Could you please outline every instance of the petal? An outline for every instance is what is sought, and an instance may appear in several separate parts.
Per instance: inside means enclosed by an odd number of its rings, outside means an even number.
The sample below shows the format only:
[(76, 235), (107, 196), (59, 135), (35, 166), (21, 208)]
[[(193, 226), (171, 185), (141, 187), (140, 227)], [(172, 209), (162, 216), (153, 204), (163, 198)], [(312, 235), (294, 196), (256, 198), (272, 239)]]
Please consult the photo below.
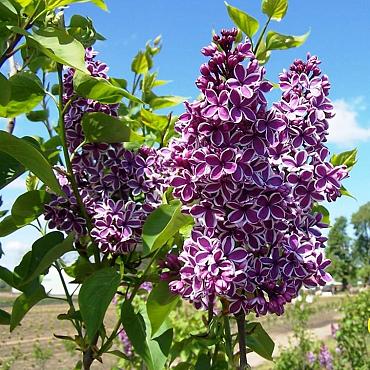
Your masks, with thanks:
[(227, 108), (222, 106), (218, 108), (218, 114), (221, 120), (225, 121), (229, 120), (230, 114), (229, 116), (229, 112)]
[(230, 116), (233, 122), (237, 123), (241, 122), (242, 118), (242, 112), (239, 108), (233, 107), (232, 107), (230, 111)]
[(211, 89), (207, 89), (205, 92), (205, 96), (208, 102), (212, 104), (213, 105), (217, 105), (218, 103), (218, 99), (217, 95), (215, 91)]

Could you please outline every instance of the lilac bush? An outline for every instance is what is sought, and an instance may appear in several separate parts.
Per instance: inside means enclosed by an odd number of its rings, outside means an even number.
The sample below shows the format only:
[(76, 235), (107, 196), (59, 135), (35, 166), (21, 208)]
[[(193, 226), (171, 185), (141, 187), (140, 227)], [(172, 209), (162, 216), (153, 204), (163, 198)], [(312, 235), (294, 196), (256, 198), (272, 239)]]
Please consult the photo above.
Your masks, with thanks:
[(312, 287), (323, 285), (332, 278), (325, 270), (330, 263), (323, 254), (326, 239), (320, 229), (327, 227), (320, 212), (315, 212), (315, 206), (322, 201), (335, 201), (341, 194), (341, 181), (349, 175), (345, 165), (333, 166), (328, 160), (329, 151), (325, 145), (329, 121), (334, 116), (332, 103), (328, 97), (330, 84), (327, 76), (321, 74), (319, 58), (308, 55), (306, 60), (295, 60), (288, 70), (284, 70), (279, 76), (281, 99), (268, 107), (266, 94), (274, 87), (265, 77), (265, 68), (261, 66), (252, 51), (250, 39), (240, 43), (235, 42), (237, 30), (221, 30), (221, 35), (214, 35), (212, 44), (201, 50), (209, 61), (200, 67), (201, 76), (195, 81), (203, 97), (199, 100), (185, 103), (185, 110), (174, 127), (180, 137), (172, 139), (168, 148), (162, 150), (169, 183), (173, 188), (173, 195), (183, 202), (183, 211), (195, 217), (195, 224), (179, 255), (169, 254), (162, 277), (169, 279), (172, 292), (193, 303), (196, 308), (208, 309), (214, 307), (217, 297), (228, 304), (228, 311), (232, 314), (255, 312), (258, 316), (270, 313), (282, 314), (286, 303), (297, 297), (301, 286)]
[[(161, 198), (164, 188), (164, 182), (158, 171), (158, 155), (155, 149), (143, 146), (136, 151), (127, 150), (122, 143), (113, 144), (101, 143), (85, 143), (81, 121), (84, 114), (90, 112), (100, 112), (113, 116), (118, 116), (118, 104), (105, 104), (78, 96), (74, 91), (73, 84), (74, 69), (69, 68), (65, 71), (63, 85), (64, 93), (63, 98), (67, 108), (64, 118), (66, 127), (66, 135), (69, 152), (73, 154), (72, 165), (79, 192), (88, 215), (92, 220), (92, 228), (90, 234), (103, 253), (125, 254), (135, 249), (141, 241), (142, 226), (147, 217), (161, 202)], [(49, 221), (49, 227), (68, 232), (74, 231), (77, 239), (89, 233), (86, 219), (80, 216), (78, 203), (64, 169), (60, 168), (58, 172), (58, 179), (65, 196), (54, 195), (52, 201), (45, 206), (45, 219)], [(92, 76), (108, 79), (108, 65), (95, 59), (97, 53), (88, 47), (85, 58), (87, 69)]]

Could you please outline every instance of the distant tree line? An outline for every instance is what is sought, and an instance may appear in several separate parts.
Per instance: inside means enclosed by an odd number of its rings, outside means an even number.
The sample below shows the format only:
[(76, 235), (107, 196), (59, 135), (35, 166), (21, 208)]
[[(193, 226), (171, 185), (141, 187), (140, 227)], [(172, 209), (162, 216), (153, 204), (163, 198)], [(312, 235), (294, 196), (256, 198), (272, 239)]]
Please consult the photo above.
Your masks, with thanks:
[(326, 256), (332, 260), (332, 263), (329, 270), (335, 280), (340, 281), (343, 285), (343, 289), (347, 288), (349, 284), (353, 284), (359, 280), (366, 284), (370, 284), (370, 201), (360, 207), (352, 216), (350, 221), (354, 230), (354, 238), (349, 237), (347, 229), (349, 225), (347, 218), (343, 216), (336, 218), (334, 223), (329, 232), (326, 252)]

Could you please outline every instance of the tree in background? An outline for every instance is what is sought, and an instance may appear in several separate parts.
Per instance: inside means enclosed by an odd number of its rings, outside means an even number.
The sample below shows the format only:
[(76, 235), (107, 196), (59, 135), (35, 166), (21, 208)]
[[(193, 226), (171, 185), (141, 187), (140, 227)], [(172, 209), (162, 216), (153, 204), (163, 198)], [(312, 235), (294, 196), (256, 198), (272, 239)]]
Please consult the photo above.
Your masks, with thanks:
[(359, 274), (363, 279), (365, 283), (369, 283), (370, 279), (370, 201), (360, 207), (358, 211), (352, 215), (351, 222), (354, 228), (356, 239), (353, 246), (354, 257), (356, 261), (360, 268)]
[(352, 257), (351, 240), (346, 231), (348, 223), (346, 217), (342, 216), (336, 219), (334, 224), (330, 230), (328, 237), (328, 245), (326, 252), (327, 257), (331, 259), (332, 263), (329, 270), (335, 279), (341, 281), (343, 285), (343, 291), (347, 288), (349, 282), (355, 277), (356, 269), (355, 262)]

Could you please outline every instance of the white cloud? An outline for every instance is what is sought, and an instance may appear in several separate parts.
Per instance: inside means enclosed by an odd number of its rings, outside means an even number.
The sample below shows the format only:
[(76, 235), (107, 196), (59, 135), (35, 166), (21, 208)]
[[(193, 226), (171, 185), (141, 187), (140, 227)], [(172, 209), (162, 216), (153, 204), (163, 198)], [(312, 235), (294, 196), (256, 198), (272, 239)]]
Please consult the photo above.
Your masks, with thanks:
[(18, 240), (1, 240), (2, 245), (2, 249), (4, 254), (0, 260), (0, 264), (8, 268), (9, 269), (13, 269), (21, 260), (23, 256), (27, 251), (31, 249), (30, 245), (29, 245)]
[(370, 139), (370, 128), (361, 127), (358, 120), (358, 112), (361, 111), (366, 110), (366, 106), (364, 104), (363, 98), (359, 97), (349, 102), (343, 99), (337, 100), (333, 102), (336, 115), (329, 123), (329, 130), (328, 143), (335, 144), (342, 146), (352, 146), (357, 142), (362, 141), (366, 141)]

